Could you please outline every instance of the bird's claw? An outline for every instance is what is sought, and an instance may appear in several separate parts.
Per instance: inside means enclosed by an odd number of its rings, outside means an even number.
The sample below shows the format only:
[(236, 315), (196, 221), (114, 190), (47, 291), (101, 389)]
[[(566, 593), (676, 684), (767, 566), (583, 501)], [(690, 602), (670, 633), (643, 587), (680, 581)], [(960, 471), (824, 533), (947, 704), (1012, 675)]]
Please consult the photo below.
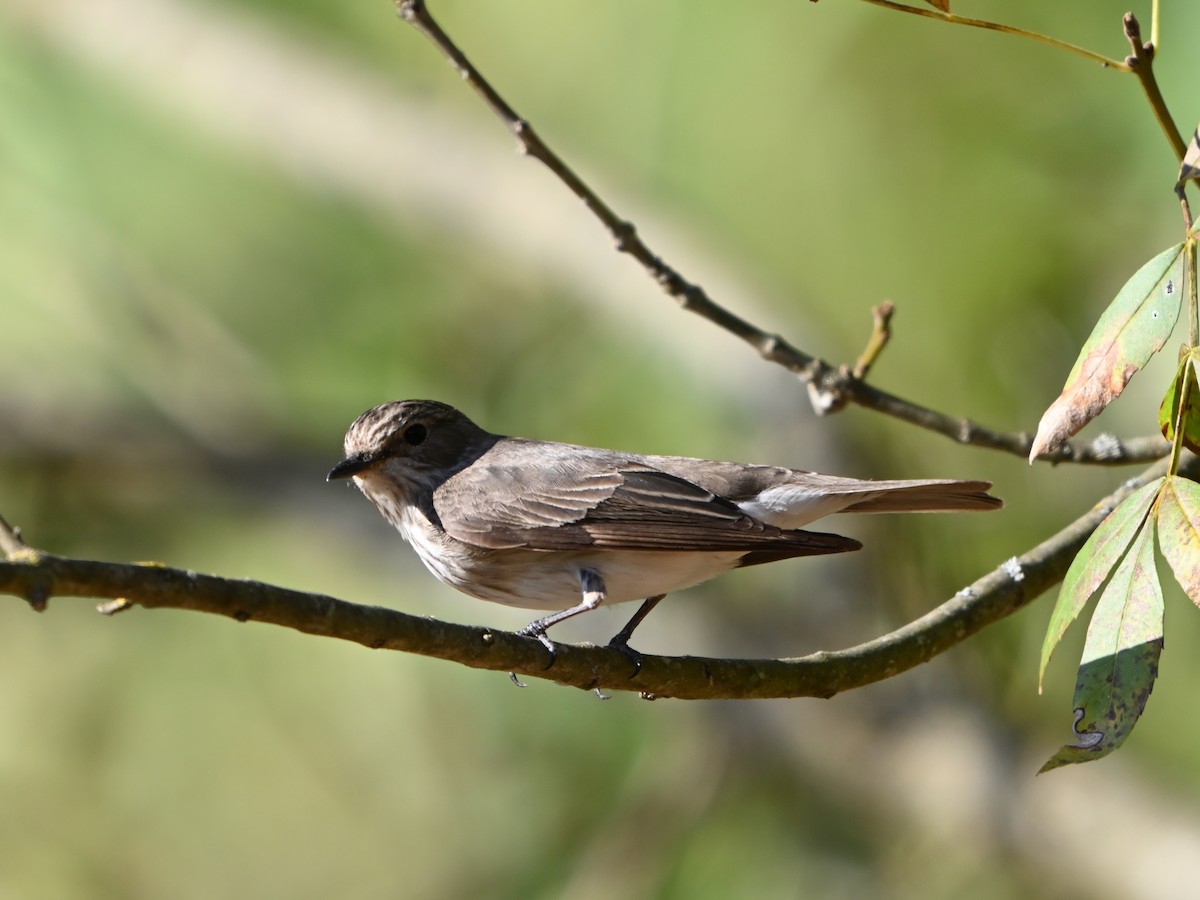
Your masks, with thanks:
[(540, 626), (540, 623), (534, 623), (516, 632), (519, 636), (536, 638), (547, 650), (549, 654), (549, 660), (544, 668), (549, 670), (554, 664), (557, 657), (557, 649), (555, 643), (547, 636), (545, 627)]
[(607, 643), (607, 648), (615, 650), (621, 653), (632, 662), (634, 669), (630, 677), (631, 679), (635, 677), (640, 673), (643, 663), (643, 654), (631, 647), (623, 635), (619, 634)]
[[(519, 636), (536, 638), (547, 650), (549, 654), (549, 660), (543, 668), (549, 670), (554, 664), (557, 657), (557, 650), (555, 644), (546, 634), (546, 626), (539, 620), (515, 632)], [(509, 671), (509, 678), (517, 686), (522, 688), (526, 687), (525, 683), (521, 682), (515, 672)]]

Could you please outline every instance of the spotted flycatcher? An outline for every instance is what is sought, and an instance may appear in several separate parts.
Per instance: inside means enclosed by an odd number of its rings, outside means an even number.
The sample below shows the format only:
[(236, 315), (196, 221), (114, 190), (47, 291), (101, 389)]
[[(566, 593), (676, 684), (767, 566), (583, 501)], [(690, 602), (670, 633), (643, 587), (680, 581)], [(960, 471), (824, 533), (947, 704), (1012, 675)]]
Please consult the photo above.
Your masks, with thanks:
[(668, 592), (698, 584), (733, 568), (795, 557), (858, 550), (858, 540), (798, 529), (831, 513), (985, 510), (1000, 508), (1002, 501), (986, 493), (989, 482), (941, 480), (866, 481), (768, 466), (638, 454), (496, 435), (483, 430), (454, 408), (431, 400), (388, 402), (363, 413), (349, 428), (344, 443), (346, 458), (329, 471), (328, 480), (351, 478), (412, 546), (428, 569), (442, 581), (474, 597), (517, 607), (556, 610), (520, 631), (555, 649), (545, 633), (550, 626), (603, 604), (643, 599), (641, 608), (609, 644), (630, 653), (628, 641), (635, 627)]

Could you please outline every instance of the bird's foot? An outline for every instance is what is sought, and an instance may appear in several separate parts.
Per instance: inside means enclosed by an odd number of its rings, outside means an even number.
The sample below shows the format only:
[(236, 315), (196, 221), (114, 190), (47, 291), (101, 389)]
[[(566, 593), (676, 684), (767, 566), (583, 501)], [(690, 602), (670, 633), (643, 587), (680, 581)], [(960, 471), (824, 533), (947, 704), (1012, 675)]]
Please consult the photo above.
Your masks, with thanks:
[(612, 638), (606, 646), (621, 653), (630, 660), (634, 667), (630, 679), (636, 677), (642, 668), (643, 660), (643, 654), (631, 647), (628, 642), (628, 635), (624, 630)]
[(547, 636), (546, 631), (549, 626), (545, 619), (540, 619), (533, 622), (516, 632), (519, 636), (536, 638), (547, 650), (549, 654), (549, 660), (544, 668), (548, 669), (552, 667), (557, 657), (557, 649), (555, 643)]
[(609, 642), (607, 646), (620, 652), (628, 658), (635, 666), (630, 678), (635, 678), (640, 672), (643, 662), (643, 655), (629, 646), (628, 642), (634, 631), (643, 620), (658, 604), (666, 596), (661, 594), (646, 599), (627, 623)]
[[(518, 636), (535, 638), (548, 650), (549, 658), (543, 669), (549, 670), (554, 664), (557, 657), (557, 648), (553, 641), (547, 636), (546, 631), (551, 623), (545, 619), (539, 619), (522, 628), (515, 632)], [(520, 681), (515, 672), (509, 671), (509, 678), (518, 687), (526, 687), (525, 683)]]

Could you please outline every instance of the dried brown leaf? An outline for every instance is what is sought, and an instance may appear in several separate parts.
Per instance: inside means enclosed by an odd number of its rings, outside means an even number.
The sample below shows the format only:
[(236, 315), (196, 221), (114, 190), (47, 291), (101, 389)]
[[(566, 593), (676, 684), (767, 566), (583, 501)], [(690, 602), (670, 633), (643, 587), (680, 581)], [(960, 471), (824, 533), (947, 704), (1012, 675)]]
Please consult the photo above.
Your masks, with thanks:
[(1177, 321), (1182, 297), (1183, 243), (1162, 252), (1142, 266), (1122, 288), (1101, 317), (1084, 345), (1060, 395), (1043, 414), (1029, 457), (1031, 462), (1038, 456), (1049, 452), (1078, 431), (1122, 392), (1129, 381), (1166, 342)]

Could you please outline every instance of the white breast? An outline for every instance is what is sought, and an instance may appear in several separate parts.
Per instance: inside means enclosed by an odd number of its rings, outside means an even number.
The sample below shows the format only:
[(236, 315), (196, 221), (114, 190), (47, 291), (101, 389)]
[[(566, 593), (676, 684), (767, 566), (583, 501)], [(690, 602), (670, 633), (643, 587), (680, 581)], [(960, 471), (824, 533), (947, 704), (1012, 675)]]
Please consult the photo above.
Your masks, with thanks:
[(582, 600), (581, 573), (585, 568), (598, 572), (605, 585), (605, 603), (629, 602), (668, 593), (711, 579), (735, 566), (742, 555), (739, 551), (695, 552), (625, 551), (621, 550), (547, 551), (520, 549), (489, 550), (460, 543), (434, 527), (420, 512), (410, 507), (403, 510), (395, 520), (399, 531), (412, 546), (430, 572), (440, 580), (472, 596), (510, 606), (550, 610), (566, 609)]

